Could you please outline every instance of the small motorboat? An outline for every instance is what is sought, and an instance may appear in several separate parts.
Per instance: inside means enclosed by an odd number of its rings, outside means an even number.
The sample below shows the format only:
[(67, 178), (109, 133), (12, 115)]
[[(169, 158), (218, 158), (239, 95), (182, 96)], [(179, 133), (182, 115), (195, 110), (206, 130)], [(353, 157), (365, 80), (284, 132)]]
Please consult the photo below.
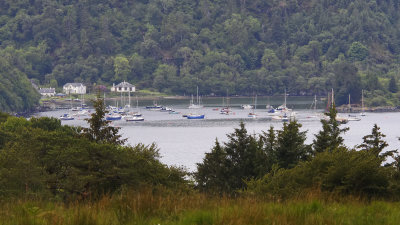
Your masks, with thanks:
[(248, 115), (249, 118), (257, 118), (257, 115), (254, 113), (250, 112)]
[(74, 107), (70, 109), (72, 110), (70, 111), (79, 111), (83, 109), (80, 107)]
[(60, 120), (74, 120), (74, 117), (70, 116), (72, 115), (66, 114), (62, 114), (64, 115), (60, 116)]
[(143, 115), (139, 112), (133, 112), (132, 115), (137, 117), (141, 117)]
[(106, 117), (107, 122), (108, 121), (112, 121), (121, 120), (122, 116), (120, 114), (116, 113), (110, 113), (112, 114), (108, 114)]
[(362, 119), (357, 117), (358, 116), (352, 115), (348, 115), (348, 116), (347, 120), (350, 121), (359, 121)]
[(140, 116), (138, 116), (128, 115), (124, 117), (125, 121), (130, 122), (140, 121), (144, 121), (144, 118)]
[(245, 104), (247, 105), (241, 105), (241, 108), (244, 109), (251, 109), (255, 108), (251, 105)]

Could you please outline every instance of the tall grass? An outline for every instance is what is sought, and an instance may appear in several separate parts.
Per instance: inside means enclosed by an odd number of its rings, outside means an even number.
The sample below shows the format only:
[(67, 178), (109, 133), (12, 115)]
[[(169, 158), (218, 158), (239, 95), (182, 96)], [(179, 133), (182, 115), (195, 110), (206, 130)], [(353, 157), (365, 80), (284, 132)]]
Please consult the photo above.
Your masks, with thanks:
[(332, 199), (312, 196), (307, 198), (295, 199), (282, 202), (275, 202), (248, 197), (239, 198), (219, 197), (212, 197), (197, 193), (177, 193), (165, 190), (148, 189), (139, 191), (131, 191), (111, 196), (104, 195), (100, 200), (68, 203), (60, 203), (41, 200), (20, 200), (16, 201), (2, 200), (0, 207), (0, 224), (60, 224), (83, 225), (98, 224), (102, 225), (135, 224), (180, 224), (184, 225), (201, 224), (264, 224), (329, 224), (399, 224), (400, 218), (400, 203), (394, 202), (375, 201), (367, 202), (352, 198), (344, 198), (337, 202)]

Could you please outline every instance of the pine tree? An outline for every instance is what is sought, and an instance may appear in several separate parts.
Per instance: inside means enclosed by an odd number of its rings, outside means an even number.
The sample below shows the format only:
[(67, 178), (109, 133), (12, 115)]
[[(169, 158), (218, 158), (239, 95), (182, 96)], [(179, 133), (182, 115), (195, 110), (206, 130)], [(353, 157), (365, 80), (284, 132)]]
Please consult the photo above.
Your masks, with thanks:
[(295, 166), (299, 162), (308, 158), (310, 154), (311, 150), (311, 146), (304, 143), (306, 139), (306, 131), (300, 132), (300, 128), (302, 125), (295, 120), (285, 123), (281, 131), (278, 131), (277, 142), (277, 146), (275, 152), (276, 157), (278, 165), (282, 168), (291, 168)]
[(243, 122), (241, 122), (239, 127), (232, 133), (227, 135), (229, 140), (222, 147), (217, 140), (211, 153), (207, 153), (202, 163), (197, 164), (198, 171), (195, 176), (199, 188), (204, 191), (215, 193), (232, 193), (238, 189), (242, 189), (246, 187), (245, 181), (254, 178), (260, 178), (268, 172), (269, 165), (267, 161), (267, 157), (263, 149), (264, 143), (261, 138), (257, 140), (254, 136), (248, 134)]
[(263, 144), (263, 150), (265, 153), (266, 157), (266, 161), (268, 165), (268, 170), (266, 171), (270, 171), (272, 169), (272, 165), (277, 163), (276, 155), (275, 153), (277, 142), (276, 131), (275, 131), (273, 126), (270, 126), (269, 130), (267, 132), (263, 132), (263, 134), (260, 138), (260, 142), (261, 140)]
[(226, 159), (226, 153), (224, 149), (216, 139), (215, 145), (210, 153), (206, 153), (205, 157), (202, 163), (197, 163), (197, 171), (195, 174), (195, 178), (198, 184), (198, 188), (201, 190), (206, 191), (217, 194), (221, 194), (230, 189), (228, 182), (227, 176)]
[(98, 96), (96, 100), (93, 100), (93, 104), (95, 111), (91, 116), (91, 118), (85, 120), (89, 123), (89, 128), (82, 128), (83, 135), (87, 137), (89, 140), (94, 141), (98, 143), (106, 143), (120, 145), (124, 144), (126, 141), (126, 139), (121, 139), (121, 135), (118, 134), (120, 128), (112, 127), (109, 125), (110, 121), (105, 120), (105, 115), (106, 113), (104, 104), (104, 100)]
[(325, 114), (328, 118), (328, 120), (322, 119), (321, 121), (322, 125), (322, 129), (316, 136), (315, 134), (316, 139), (313, 142), (313, 146), (314, 154), (317, 153), (324, 152), (326, 151), (331, 152), (338, 147), (343, 145), (343, 138), (339, 135), (346, 132), (350, 128), (345, 128), (341, 129), (340, 126), (339, 128), (340, 124), (336, 119), (337, 111), (336, 112), (335, 105), (328, 110), (330, 111)]
[(388, 151), (381, 155), (382, 151), (388, 146), (387, 142), (382, 139), (386, 137), (386, 135), (385, 135), (379, 131), (381, 129), (376, 125), (378, 124), (374, 124), (371, 134), (367, 135), (363, 137), (363, 142), (362, 144), (357, 146), (359, 148), (364, 151), (370, 152), (371, 153), (377, 157), (380, 157), (383, 161), (385, 160), (387, 156), (392, 156), (395, 151)]

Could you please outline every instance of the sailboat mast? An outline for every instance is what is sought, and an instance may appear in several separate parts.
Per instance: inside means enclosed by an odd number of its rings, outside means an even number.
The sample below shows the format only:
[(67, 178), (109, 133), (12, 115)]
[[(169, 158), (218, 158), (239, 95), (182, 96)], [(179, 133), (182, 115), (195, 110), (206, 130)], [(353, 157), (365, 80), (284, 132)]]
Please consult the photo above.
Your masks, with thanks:
[(197, 97), (196, 95), (197, 101), (198, 106), (199, 104), (199, 100), (198, 89), (198, 85), (197, 88)]
[(314, 97), (314, 111), (316, 111), (317, 99), (315, 94)]
[(332, 87), (331, 94), (332, 97), (331, 102), (331, 106), (333, 109), (334, 105), (334, 92)]
[(286, 93), (286, 89), (285, 87), (284, 96), (285, 94), (284, 99), (284, 108), (286, 108), (286, 97), (287, 97)]
[(351, 96), (350, 98), (351, 95), (349, 93), (349, 101), (348, 106), (350, 110), (351, 108)]
[(255, 96), (255, 102), (254, 109), (256, 109), (257, 105), (257, 93)]
[(363, 93), (363, 89), (362, 91), (362, 110), (364, 110), (364, 102)]

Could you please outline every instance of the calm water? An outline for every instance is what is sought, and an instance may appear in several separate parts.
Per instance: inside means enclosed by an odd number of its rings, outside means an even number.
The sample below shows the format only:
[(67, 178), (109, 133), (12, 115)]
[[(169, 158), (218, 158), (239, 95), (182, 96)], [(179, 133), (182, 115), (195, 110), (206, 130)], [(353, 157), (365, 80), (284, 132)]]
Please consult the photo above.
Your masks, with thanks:
[[(145, 110), (144, 106), (151, 105), (153, 101), (139, 101), (139, 108), (145, 118), (145, 122), (125, 122), (124, 120), (113, 122), (114, 126), (121, 127), (121, 132), (124, 138), (128, 138), (128, 143), (132, 145), (139, 143), (150, 144), (154, 142), (160, 147), (161, 161), (169, 165), (183, 166), (193, 172), (196, 168), (196, 163), (201, 162), (205, 152), (209, 152), (214, 144), (216, 137), (221, 143), (227, 140), (226, 134), (230, 133), (239, 126), (240, 121), (245, 121), (248, 132), (253, 133), (259, 133), (267, 130), (271, 125), (276, 129), (282, 128), (282, 122), (272, 120), (265, 107), (269, 102), (276, 107), (283, 102), (283, 98), (275, 97), (270, 99), (258, 97), (256, 113), (259, 117), (255, 119), (246, 117), (250, 110), (239, 109), (241, 104), (252, 104), (253, 98), (231, 98), (229, 102), (235, 114), (223, 115), (213, 109), (217, 107), (220, 108), (223, 103), (222, 98), (211, 98), (203, 100), (205, 107), (197, 110), (186, 109), (190, 100), (165, 99), (157, 103), (173, 108), (182, 114), (169, 114), (168, 112), (152, 111)], [(387, 150), (399, 148), (400, 144), (398, 137), (400, 133), (400, 113), (369, 113), (359, 121), (351, 121), (345, 125), (351, 129), (344, 135), (345, 144), (350, 147), (362, 143), (362, 137), (371, 132), (373, 124), (377, 123), (383, 133), (387, 136), (385, 140), (390, 144)], [(307, 130), (307, 142), (311, 143), (315, 134), (322, 128), (318, 118), (307, 118), (315, 112), (309, 109), (312, 101), (311, 97), (289, 97), (287, 105), (297, 113), (296, 117), (303, 125), (302, 130)], [(207, 118), (203, 120), (188, 120), (181, 115), (189, 112), (204, 113)], [(79, 117), (72, 121), (62, 121), (62, 124), (86, 126), (85, 117)], [(49, 116), (58, 117), (64, 113), (72, 113), (65, 110), (59, 110), (40, 113), (39, 116)], [(320, 102), (319, 109), (324, 108), (324, 103)]]

